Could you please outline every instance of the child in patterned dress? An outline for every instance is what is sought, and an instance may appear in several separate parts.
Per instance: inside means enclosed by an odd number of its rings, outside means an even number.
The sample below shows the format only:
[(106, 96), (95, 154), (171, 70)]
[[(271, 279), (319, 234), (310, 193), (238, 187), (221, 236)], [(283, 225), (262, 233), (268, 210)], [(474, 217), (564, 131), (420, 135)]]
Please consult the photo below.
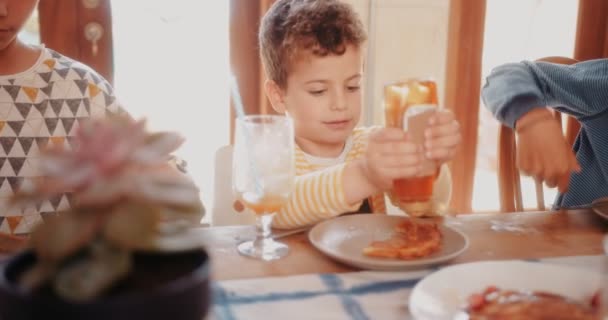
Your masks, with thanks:
[(38, 0), (0, 0), (0, 234), (24, 235), (29, 233), (34, 225), (43, 220), (45, 216), (69, 208), (69, 198), (65, 194), (36, 208), (15, 209), (8, 206), (7, 201), (25, 180), (38, 177), (40, 151), (49, 145), (58, 145), (69, 148), (71, 142), (70, 138), (76, 129), (78, 121), (91, 117), (103, 116), (108, 112), (117, 112), (119, 108), (111, 86), (97, 73), (85, 65), (71, 59), (43, 46), (29, 46), (16, 37), (37, 6)]

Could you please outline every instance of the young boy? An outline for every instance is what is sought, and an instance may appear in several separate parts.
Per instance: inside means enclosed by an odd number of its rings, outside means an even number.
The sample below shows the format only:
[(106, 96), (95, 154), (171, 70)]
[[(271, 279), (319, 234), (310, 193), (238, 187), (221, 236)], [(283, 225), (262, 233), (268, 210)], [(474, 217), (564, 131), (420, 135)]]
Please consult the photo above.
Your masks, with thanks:
[(384, 192), (390, 190), (394, 179), (417, 176), (423, 156), (435, 160), (441, 165), (451, 159), (460, 140), (459, 127), (452, 114), (446, 111), (438, 112), (426, 132), (427, 139), (424, 150), (409, 142), (405, 133), (400, 129), (380, 128), (355, 128), (359, 120), (362, 106), (360, 86), (363, 78), (365, 32), (359, 19), (350, 6), (338, 0), (278, 0), (262, 19), (259, 37), (262, 59), (268, 80), (265, 85), (266, 92), (275, 110), (293, 118), (296, 138), (296, 186), (288, 205), (274, 218), (274, 226), (280, 228), (293, 228), (310, 224), (348, 212), (385, 212)]
[(69, 148), (72, 136), (80, 120), (90, 117), (104, 116), (108, 112), (116, 112), (120, 110), (110, 85), (100, 76), (89, 67), (42, 46), (27, 46), (16, 37), (28, 18), (36, 7), (38, 0), (0, 0), (0, 235), (19, 235), (28, 234), (34, 225), (43, 220), (45, 216), (68, 208), (69, 200), (66, 194), (52, 201), (43, 203), (38, 207), (21, 210), (9, 208), (6, 202), (24, 180), (39, 177), (39, 152), (48, 145), (59, 145)]
[[(559, 194), (554, 204), (554, 209), (588, 205), (594, 200), (608, 195), (608, 150), (606, 146), (608, 139), (608, 59), (602, 59), (582, 62), (569, 66), (542, 62), (527, 62), (506, 64), (494, 69), (487, 79), (482, 94), (485, 104), (498, 120), (515, 130), (518, 138), (517, 150), (519, 167), (523, 172), (533, 176), (551, 187), (558, 186)], [(563, 135), (561, 126), (554, 120), (548, 107), (575, 116), (582, 126), (574, 146), (574, 152), (570, 148)]]

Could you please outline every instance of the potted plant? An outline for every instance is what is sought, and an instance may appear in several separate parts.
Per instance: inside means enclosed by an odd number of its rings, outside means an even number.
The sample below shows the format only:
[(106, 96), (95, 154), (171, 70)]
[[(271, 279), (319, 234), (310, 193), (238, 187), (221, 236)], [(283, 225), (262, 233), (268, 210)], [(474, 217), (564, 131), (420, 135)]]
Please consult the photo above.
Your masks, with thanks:
[(202, 319), (207, 310), (209, 294), (209, 263), (207, 255), (188, 231), (188, 226), (200, 220), (204, 210), (199, 198), (199, 190), (190, 179), (169, 164), (170, 154), (182, 144), (183, 138), (173, 133), (148, 133), (145, 128), (145, 121), (135, 121), (125, 116), (114, 115), (106, 118), (82, 122), (74, 139), (72, 149), (52, 148), (43, 153), (42, 168), (43, 177), (23, 184), (13, 199), (13, 205), (32, 206), (66, 192), (71, 194), (71, 208), (48, 219), (35, 228), (30, 238), (30, 249), (16, 255), (0, 268), (0, 319)]

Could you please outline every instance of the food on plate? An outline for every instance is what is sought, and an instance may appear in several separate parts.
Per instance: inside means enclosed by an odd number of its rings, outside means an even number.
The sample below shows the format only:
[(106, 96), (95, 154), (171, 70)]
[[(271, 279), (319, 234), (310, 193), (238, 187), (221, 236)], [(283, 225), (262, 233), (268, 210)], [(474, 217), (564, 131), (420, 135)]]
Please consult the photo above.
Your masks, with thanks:
[(407, 219), (395, 226), (395, 232), (389, 239), (382, 241), (375, 241), (371, 243), (363, 249), (363, 254), (367, 256), (380, 258), (401, 259), (405, 260), (425, 257), (439, 250), (441, 246), (442, 236), (438, 226), (435, 222), (429, 222), (415, 221), (411, 219)]
[(562, 320), (600, 320), (599, 309), (599, 293), (590, 298), (587, 302), (581, 302), (559, 295), (547, 292), (537, 291), (532, 292), (501, 289), (493, 286), (490, 286), (481, 293), (475, 293), (468, 298), (467, 311), (470, 320), (499, 320), (504, 319), (517, 320), (521, 319), (532, 320), (541, 319)]

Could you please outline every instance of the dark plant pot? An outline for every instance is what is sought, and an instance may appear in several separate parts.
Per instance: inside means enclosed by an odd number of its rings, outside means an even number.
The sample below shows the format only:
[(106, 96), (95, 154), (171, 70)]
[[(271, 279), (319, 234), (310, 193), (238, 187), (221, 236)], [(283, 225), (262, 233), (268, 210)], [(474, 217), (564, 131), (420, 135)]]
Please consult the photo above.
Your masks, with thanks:
[(135, 319), (156, 320), (202, 320), (207, 313), (210, 303), (210, 284), (209, 257), (203, 249), (179, 253), (134, 253), (134, 267), (129, 276), (107, 294), (94, 301), (85, 303), (73, 303), (64, 301), (53, 294), (51, 290), (42, 290), (38, 293), (28, 294), (19, 289), (16, 284), (16, 280), (23, 271), (32, 266), (36, 259), (34, 253), (29, 251), (19, 254), (9, 260), (0, 267), (0, 320), (48, 319), (127, 320)]

